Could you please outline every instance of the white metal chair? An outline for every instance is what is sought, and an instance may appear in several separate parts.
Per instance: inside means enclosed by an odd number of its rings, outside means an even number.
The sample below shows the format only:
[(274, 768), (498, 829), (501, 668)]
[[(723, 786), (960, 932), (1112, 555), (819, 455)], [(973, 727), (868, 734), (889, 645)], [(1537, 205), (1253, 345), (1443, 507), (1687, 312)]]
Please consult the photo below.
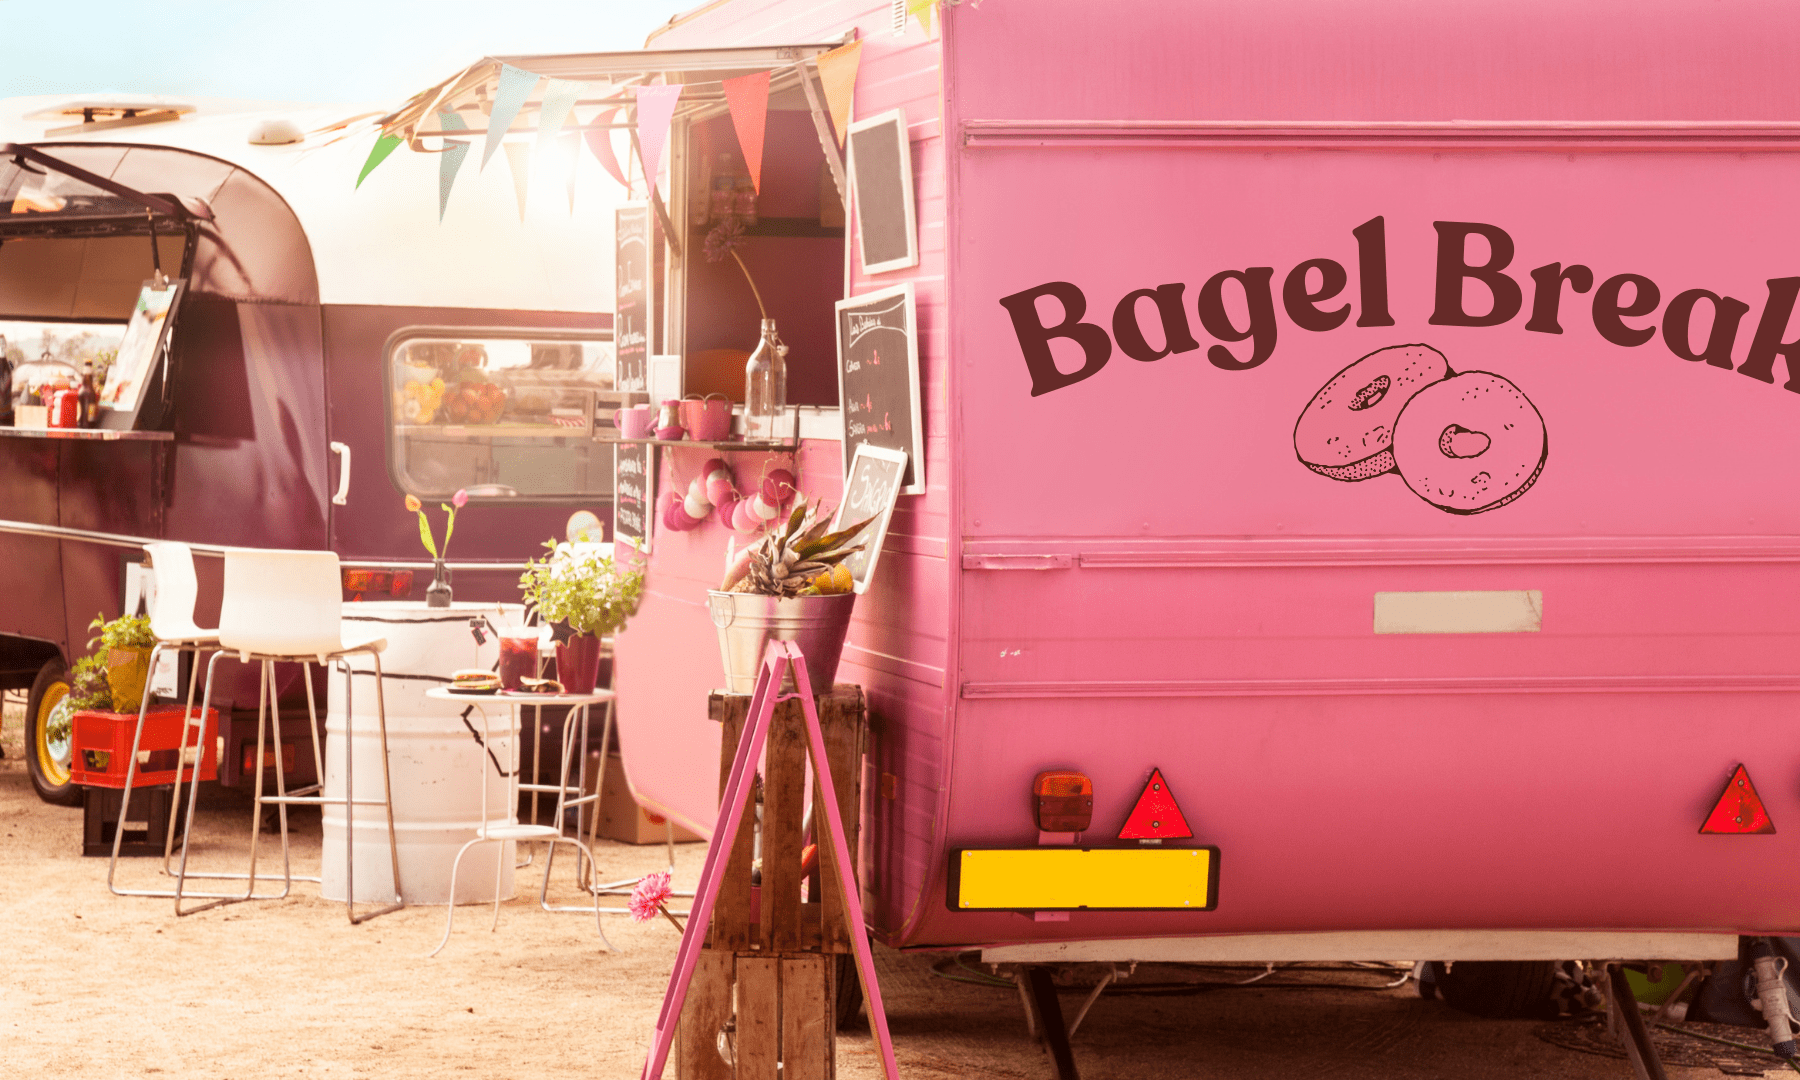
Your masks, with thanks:
[[(224, 583), (217, 651), (209, 662), (202, 715), (210, 703), (217, 662), (231, 653), (242, 662), (262, 662), (249, 871), (245, 892), (183, 910), (188, 857), (197, 785), (190, 789), (190, 802), (175, 896), (177, 915), (190, 914), (223, 904), (275, 897), (254, 894), (263, 806), (277, 806), (283, 857), (283, 897), (295, 879), (289, 857), (287, 806), (338, 804), (345, 808), (346, 907), (352, 925), (404, 907), (388, 765), (388, 742), (380, 659), (387, 642), (378, 632), (347, 633), (342, 618), (342, 590), (338, 557), (331, 551), (229, 549), (225, 552)], [(374, 665), (382, 772), (382, 795), (380, 799), (357, 798), (353, 766), (355, 754), (346, 748), (344, 796), (323, 795), (324, 772), (310, 665), (337, 662), (347, 671), (346, 657), (368, 652)], [(355, 910), (354, 857), (354, 810), (355, 806), (381, 806), (385, 809), (395, 892), (395, 902), (360, 915)], [(318, 782), (291, 792), (286, 788), (274, 663), (301, 663)], [(274, 755), (276, 795), (263, 794), (264, 755), (271, 726), (277, 751)], [(354, 718), (351, 681), (346, 677), (346, 717)]]
[[(172, 811), (180, 805), (183, 776), (188, 774), (187, 756), (189, 731), (196, 730), (194, 774), (204, 753), (204, 713), (194, 715), (194, 693), (198, 685), (199, 655), (218, 650), (218, 631), (199, 628), (193, 619), (198, 590), (191, 549), (184, 543), (167, 541), (145, 544), (156, 580), (156, 599), (149, 613), (155, 642), (148, 667), (153, 674), (163, 653), (193, 653), (195, 661), (188, 687), (180, 745), (163, 858), (163, 873), (174, 874), (170, 867), (177, 814)], [(115, 895), (172, 898), (177, 894), (171, 890), (125, 889), (114, 884), (151, 693), (147, 686), (141, 700), (106, 882)], [(226, 875), (190, 875), (200, 877), (214, 877)]]
[[(453, 928), (456, 895), (455, 882), (464, 855), (478, 844), (512, 841), (547, 841), (552, 851), (558, 842), (573, 845), (589, 867), (594, 865), (591, 849), (577, 837), (566, 836), (560, 826), (567, 808), (570, 729), (565, 728), (562, 776), (565, 782), (559, 795), (554, 820), (559, 824), (514, 823), (520, 793), (520, 731), (516, 726), (510, 731), (495, 731), (488, 708), (477, 698), (472, 701), (482, 718), (482, 744), (489, 752), (474, 759), (482, 794), (482, 818), (475, 837), (461, 846), (453, 864), (444, 936), (428, 956), (435, 957), (447, 945)], [(503, 797), (496, 805), (491, 796), (487, 770), (496, 737), (505, 737), (510, 746), (510, 766), (501, 770), (506, 778)], [(503, 875), (496, 871), (492, 930), (497, 930)], [(551, 860), (547, 858), (539, 903), (548, 910), (577, 910), (548, 907), (547, 898)], [(599, 935), (608, 952), (613, 950), (601, 924), (601, 909), (596, 895), (593, 910)], [(500, 760), (492, 759), (497, 768)]]

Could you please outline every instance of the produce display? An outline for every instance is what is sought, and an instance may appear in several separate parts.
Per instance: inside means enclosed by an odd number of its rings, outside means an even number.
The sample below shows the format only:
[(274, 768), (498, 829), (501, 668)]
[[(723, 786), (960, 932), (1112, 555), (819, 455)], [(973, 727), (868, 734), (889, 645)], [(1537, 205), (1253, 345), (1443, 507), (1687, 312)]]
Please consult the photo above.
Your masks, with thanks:
[(459, 375), (457, 383), (446, 392), (443, 409), (448, 422), (452, 424), (491, 424), (497, 422), (506, 406), (507, 394), (502, 387), (485, 379), (479, 372), (466, 370)]

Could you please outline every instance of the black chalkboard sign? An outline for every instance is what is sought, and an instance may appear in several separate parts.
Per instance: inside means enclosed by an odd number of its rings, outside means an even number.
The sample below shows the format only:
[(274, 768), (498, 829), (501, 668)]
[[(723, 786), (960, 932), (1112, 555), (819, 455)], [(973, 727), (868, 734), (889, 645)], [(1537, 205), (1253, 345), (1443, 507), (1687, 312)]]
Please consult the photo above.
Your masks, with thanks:
[(876, 519), (856, 539), (864, 548), (850, 555), (844, 562), (851, 572), (856, 593), (864, 592), (875, 570), (907, 466), (907, 456), (904, 452), (867, 444), (860, 445), (846, 477), (842, 498), (830, 528), (835, 531), (869, 518)]
[(630, 546), (645, 554), (650, 552), (654, 507), (655, 465), (655, 447), (647, 443), (632, 443), (620, 442), (614, 444), (615, 469), (614, 484), (614, 543)]
[(849, 157), (848, 163), (856, 211), (855, 216), (862, 270), (870, 274), (916, 266), (919, 260), (910, 147), (904, 111), (896, 109), (851, 124), (848, 133)]
[(848, 477), (857, 447), (868, 444), (905, 452), (908, 460), (902, 494), (922, 494), (925, 490), (922, 421), (914, 296), (909, 283), (836, 302), (836, 328), (843, 440), (844, 473)]
[(650, 317), (650, 212), (646, 203), (621, 205), (615, 212), (616, 250), (614, 332), (616, 363), (615, 388), (622, 391), (646, 392)]

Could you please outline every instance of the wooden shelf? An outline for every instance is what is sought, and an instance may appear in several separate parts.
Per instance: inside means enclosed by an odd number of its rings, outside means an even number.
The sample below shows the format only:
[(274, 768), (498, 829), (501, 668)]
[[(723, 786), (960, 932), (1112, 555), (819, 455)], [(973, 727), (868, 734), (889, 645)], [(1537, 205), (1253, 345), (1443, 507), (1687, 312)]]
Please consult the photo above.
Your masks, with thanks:
[(770, 452), (791, 452), (799, 450), (798, 441), (759, 441), (737, 440), (703, 441), (682, 439), (678, 440), (617, 438), (612, 440), (602, 438), (595, 441), (610, 443), (622, 443), (669, 447), (706, 448), (721, 450)]
[(174, 438), (173, 432), (100, 429), (35, 428), (0, 427), (0, 437), (58, 439), (96, 441), (119, 441), (172, 442)]

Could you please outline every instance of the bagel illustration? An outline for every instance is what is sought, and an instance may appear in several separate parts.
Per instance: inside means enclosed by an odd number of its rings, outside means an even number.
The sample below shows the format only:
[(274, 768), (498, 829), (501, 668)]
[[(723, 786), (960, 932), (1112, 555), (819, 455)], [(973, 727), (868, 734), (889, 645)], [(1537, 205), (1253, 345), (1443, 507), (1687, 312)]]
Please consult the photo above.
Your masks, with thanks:
[(1332, 479), (1349, 482), (1361, 481), (1393, 471), (1396, 463), (1391, 446), (1396, 419), (1415, 393), (1451, 375), (1446, 357), (1427, 344), (1407, 344), (1380, 349), (1357, 360), (1329, 380), (1309, 402), (1296, 423), (1294, 439), (1297, 456), (1311, 470)]
[(1368, 354), (1337, 373), (1312, 397), (1295, 424), (1294, 443), (1297, 457), (1308, 469), (1335, 480), (1354, 483), (1396, 471), (1409, 489), (1427, 503), (1449, 514), (1472, 515), (1504, 507), (1534, 485), (1547, 461), (1548, 445), (1545, 422), (1532, 401), (1511, 381), (1487, 371), (1454, 372), (1443, 354), (1427, 344), (1389, 346)]
[(1487, 372), (1472, 371), (1458, 374), (1423, 389), (1413, 395), (1397, 418), (1392, 447), (1397, 469), (1407, 486), (1425, 501), (1449, 513), (1471, 515), (1497, 509), (1515, 500), (1536, 482), (1547, 458), (1547, 435), (1543, 419), (1529, 398), (1507, 379)]

